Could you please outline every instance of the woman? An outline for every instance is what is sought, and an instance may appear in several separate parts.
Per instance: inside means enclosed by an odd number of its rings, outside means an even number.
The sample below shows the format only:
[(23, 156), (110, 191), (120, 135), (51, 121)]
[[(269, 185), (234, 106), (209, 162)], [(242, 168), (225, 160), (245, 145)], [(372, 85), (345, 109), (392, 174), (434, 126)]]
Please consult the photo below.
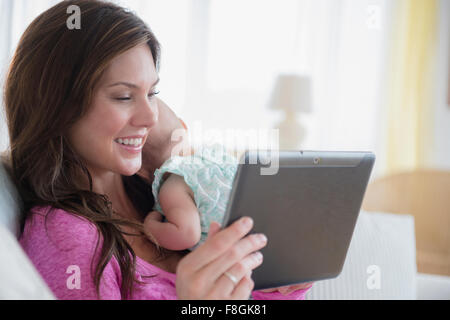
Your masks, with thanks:
[[(251, 219), (245, 217), (222, 231), (219, 225), (213, 223), (207, 242), (192, 253), (164, 251), (142, 234), (142, 223), (149, 208), (132, 202), (125, 189), (123, 177), (135, 177), (142, 164), (141, 150), (147, 139), (151, 139), (151, 130), (158, 121), (158, 100), (155, 96), (159, 65), (159, 44), (149, 28), (135, 15), (111, 3), (91, 0), (62, 1), (43, 13), (33, 21), (22, 36), (9, 70), (5, 87), (5, 100), (10, 139), (12, 173), (25, 203), (24, 212), (23, 231), (20, 242), (34, 264), (59, 299), (247, 299), (253, 290), (251, 271), (262, 263), (262, 258), (258, 251), (267, 244), (264, 235), (247, 235), (253, 225)], [(301, 286), (280, 289), (286, 296), (275, 290), (253, 293), (254, 298), (269, 299), (303, 299), (306, 290)], [(81, 11), (81, 29), (68, 30), (66, 9), (71, 5), (77, 5)], [(119, 138), (133, 140), (132, 145), (119, 143)], [(128, 181), (125, 185), (136, 186)]]

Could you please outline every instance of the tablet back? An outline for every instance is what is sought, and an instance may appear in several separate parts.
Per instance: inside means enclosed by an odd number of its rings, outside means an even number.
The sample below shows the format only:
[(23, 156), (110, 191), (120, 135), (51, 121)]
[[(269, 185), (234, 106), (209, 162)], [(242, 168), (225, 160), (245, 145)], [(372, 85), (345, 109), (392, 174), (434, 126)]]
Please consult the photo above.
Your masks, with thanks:
[[(308, 151), (280, 151), (279, 156), (268, 164), (267, 157), (260, 157), (261, 151), (248, 151), (241, 160), (234, 182), (223, 225), (228, 225), (243, 216), (251, 216), (254, 221), (253, 233), (264, 233), (268, 238), (268, 245), (261, 250), (264, 257), (263, 264), (254, 270), (252, 276), (255, 283), (255, 289), (269, 288), (336, 277), (341, 272), (374, 162), (376, 156), (369, 152), (330, 152)], [(277, 163), (279, 168), (275, 174), (261, 174), (270, 167)]]

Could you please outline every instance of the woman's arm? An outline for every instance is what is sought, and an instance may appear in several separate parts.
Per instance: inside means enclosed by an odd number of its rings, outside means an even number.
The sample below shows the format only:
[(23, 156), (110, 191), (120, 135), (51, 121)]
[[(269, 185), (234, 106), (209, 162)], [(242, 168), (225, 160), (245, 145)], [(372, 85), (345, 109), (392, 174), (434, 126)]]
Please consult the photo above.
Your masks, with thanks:
[(161, 222), (161, 217), (158, 212), (154, 211), (147, 216), (144, 222), (144, 229), (154, 237), (162, 247), (171, 250), (178, 251), (187, 249), (192, 247), (200, 241), (201, 233), (200, 218), (199, 213), (194, 201), (192, 191), (187, 185), (182, 177), (174, 174), (171, 174), (162, 185), (159, 192), (159, 202), (167, 221)]

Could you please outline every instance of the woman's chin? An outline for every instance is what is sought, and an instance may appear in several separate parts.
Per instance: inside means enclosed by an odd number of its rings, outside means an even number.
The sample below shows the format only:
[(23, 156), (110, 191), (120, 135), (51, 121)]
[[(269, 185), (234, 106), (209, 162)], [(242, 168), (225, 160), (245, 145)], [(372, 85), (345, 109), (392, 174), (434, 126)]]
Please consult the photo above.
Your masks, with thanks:
[(132, 164), (124, 165), (122, 165), (119, 171), (120, 174), (126, 176), (131, 176), (137, 173), (141, 168), (141, 163), (140, 160), (137, 164), (137, 162)]

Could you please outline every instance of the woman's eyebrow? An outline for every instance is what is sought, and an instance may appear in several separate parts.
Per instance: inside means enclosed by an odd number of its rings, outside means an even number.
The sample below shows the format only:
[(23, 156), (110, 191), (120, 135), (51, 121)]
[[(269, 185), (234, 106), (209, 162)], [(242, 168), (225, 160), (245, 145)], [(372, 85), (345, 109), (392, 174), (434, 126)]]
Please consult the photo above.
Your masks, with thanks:
[[(138, 89), (140, 87), (135, 84), (129, 82), (125, 82), (121, 81), (112, 84), (108, 86), (108, 88), (120, 85), (123, 85), (131, 88)], [(152, 88), (156, 86), (159, 83), (160, 79), (159, 77), (152, 86)]]

